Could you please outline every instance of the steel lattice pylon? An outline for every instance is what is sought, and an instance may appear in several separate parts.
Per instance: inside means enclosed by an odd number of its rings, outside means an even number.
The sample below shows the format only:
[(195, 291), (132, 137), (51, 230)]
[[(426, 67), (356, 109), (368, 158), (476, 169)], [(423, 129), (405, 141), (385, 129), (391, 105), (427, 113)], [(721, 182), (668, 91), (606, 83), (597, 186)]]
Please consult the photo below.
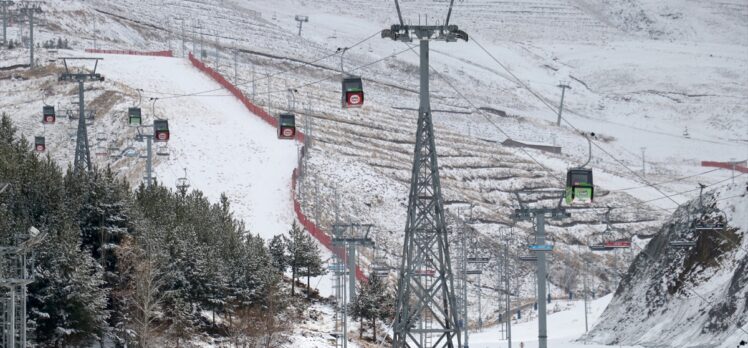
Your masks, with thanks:
[(409, 35), (410, 30), (414, 31), (420, 42), (420, 103), (409, 199), (408, 212), (398, 286), (393, 346), (398, 348), (411, 347), (460, 347), (460, 340), (453, 280), (438, 167), (429, 95), (429, 41), (434, 34), (438, 34), (438, 29), (430, 27), (400, 29), (393, 27), (393, 32), (399, 31), (401, 35)]

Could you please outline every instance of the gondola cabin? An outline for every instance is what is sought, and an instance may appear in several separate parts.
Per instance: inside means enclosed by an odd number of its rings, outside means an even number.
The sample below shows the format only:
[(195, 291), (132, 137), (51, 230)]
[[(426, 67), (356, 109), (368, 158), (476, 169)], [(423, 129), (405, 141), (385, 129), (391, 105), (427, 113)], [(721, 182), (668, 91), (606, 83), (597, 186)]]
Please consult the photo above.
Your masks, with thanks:
[(153, 125), (154, 129), (154, 142), (166, 142), (170, 139), (170, 134), (167, 120), (155, 120)]
[(45, 137), (41, 136), (37, 136), (36, 138), (35, 136), (35, 151), (38, 152), (44, 152), (46, 149), (45, 141)]
[(364, 95), (362, 81), (360, 77), (349, 77), (343, 79), (342, 84), (342, 104), (343, 108), (357, 108), (362, 106), (364, 102)]
[(567, 204), (588, 204), (593, 201), (594, 193), (593, 177), (591, 169), (577, 168), (579, 169), (571, 169), (567, 171), (567, 181), (565, 193), (565, 199)]
[(138, 107), (130, 107), (128, 110), (128, 124), (131, 126), (140, 126), (142, 123), (142, 116), (141, 109)]
[(44, 106), (43, 107), (43, 118), (42, 122), (45, 124), (54, 124), (56, 120), (55, 106), (46, 105)]
[(279, 114), (278, 131), (278, 139), (292, 139), (296, 136), (295, 118), (295, 114)]
[(624, 249), (631, 248), (631, 242), (626, 240), (620, 240), (616, 241), (608, 241), (604, 243), (605, 248), (618, 249)]

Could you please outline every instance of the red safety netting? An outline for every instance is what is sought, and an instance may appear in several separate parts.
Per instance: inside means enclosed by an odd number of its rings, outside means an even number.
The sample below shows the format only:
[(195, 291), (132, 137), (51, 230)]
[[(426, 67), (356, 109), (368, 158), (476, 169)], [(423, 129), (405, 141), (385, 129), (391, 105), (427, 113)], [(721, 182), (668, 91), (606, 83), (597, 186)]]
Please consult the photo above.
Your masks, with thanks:
[(145, 51), (123, 50), (99, 49), (85, 49), (85, 52), (90, 53), (110, 54), (131, 55), (149, 56), (168, 57), (173, 57), (172, 52), (168, 50), (166, 51), (151, 51), (149, 52)]
[(702, 160), (701, 165), (705, 167), (714, 167), (726, 169), (730, 170), (734, 170), (733, 169), (742, 173), (748, 173), (748, 167), (741, 165), (737, 164), (733, 166), (733, 164), (729, 162), (704, 161), (703, 162)]
[[(222, 86), (228, 90), (252, 113), (258, 116), (264, 121), (277, 129), (278, 123), (276, 118), (269, 114), (263, 109), (254, 104), (242, 93), (240, 89), (232, 84), (219, 73), (208, 66), (196, 58), (190, 52), (189, 57), (190, 62), (199, 70), (208, 75)], [(331, 237), (325, 232), (317, 226), (302, 212), (300, 203), (296, 196), (296, 190), (297, 174), (301, 168), (295, 168), (292, 174), (291, 181), (291, 197), (294, 205), (294, 209), (297, 219), (303, 228), (329, 250), (345, 261), (347, 258), (344, 248), (333, 246)], [(360, 281), (366, 281), (367, 278), (362, 271), (359, 266), (356, 266), (356, 278)], [(296, 131), (296, 139), (302, 143), (304, 140), (304, 135), (301, 131)], [(306, 152), (302, 150), (301, 154), (302, 158)]]

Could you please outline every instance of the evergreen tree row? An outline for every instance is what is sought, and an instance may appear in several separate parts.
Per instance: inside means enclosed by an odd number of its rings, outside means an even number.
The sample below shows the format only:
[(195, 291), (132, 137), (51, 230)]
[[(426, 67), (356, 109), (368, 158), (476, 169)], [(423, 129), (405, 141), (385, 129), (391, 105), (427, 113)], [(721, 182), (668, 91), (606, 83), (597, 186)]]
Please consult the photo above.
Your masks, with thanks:
[(226, 195), (213, 204), (199, 191), (179, 195), (156, 182), (150, 189), (142, 185), (134, 191), (108, 169), (76, 175), (70, 167), (65, 172), (48, 157), (44, 158), (31, 151), (31, 145), (24, 139), (18, 139), (9, 118), (3, 115), (0, 125), (0, 181), (11, 184), (0, 196), (0, 244), (7, 246), (17, 242), (15, 235), (26, 231), (32, 226), (48, 236), (34, 251), (32, 275), (35, 281), (28, 286), (29, 296), (28, 307), (30, 339), (42, 347), (86, 346), (96, 342), (143, 347), (184, 345), (184, 339), (201, 333), (241, 340), (267, 341), (284, 328), (281, 319), (287, 314), (288, 300), (284, 299), (283, 272), (290, 267), (294, 277), (319, 275), (324, 271), (316, 245), (295, 225), (287, 236), (277, 237), (267, 247), (262, 238), (247, 231), (245, 225), (233, 216)]

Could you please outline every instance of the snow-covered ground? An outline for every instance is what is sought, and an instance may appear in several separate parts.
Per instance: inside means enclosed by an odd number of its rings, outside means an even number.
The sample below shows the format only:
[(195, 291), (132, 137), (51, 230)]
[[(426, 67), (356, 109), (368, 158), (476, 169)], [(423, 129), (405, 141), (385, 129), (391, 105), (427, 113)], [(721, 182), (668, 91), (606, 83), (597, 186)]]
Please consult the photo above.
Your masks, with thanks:
[[(566, 310), (547, 315), (547, 324), (548, 346), (555, 348), (599, 348), (607, 346), (592, 344), (576, 340), (585, 332), (584, 301), (573, 301), (566, 304), (571, 307)], [(538, 326), (537, 315), (530, 321), (520, 322), (512, 325), (512, 347), (519, 347), (523, 343), (525, 348), (538, 348)], [(474, 348), (505, 348), (509, 346), (507, 340), (501, 340), (498, 326), (486, 327), (480, 332), (470, 332), (469, 337), (469, 347)], [(588, 325), (590, 329), (595, 325), (600, 315), (612, 299), (612, 295), (607, 295), (589, 302)], [(637, 348), (640, 346), (619, 346), (623, 348)]]
[[(498, 230), (512, 223), (507, 214), (517, 206), (511, 191), (527, 188), (555, 189), (566, 168), (586, 161), (586, 141), (567, 125), (555, 127), (555, 110), (533, 96), (474, 43), (479, 42), (552, 107), (558, 104), (560, 81), (573, 85), (565, 100), (565, 118), (581, 130), (597, 132), (601, 139), (592, 152), (599, 206), (625, 206), (613, 212), (614, 226), (623, 230), (621, 237), (653, 234), (674, 206), (698, 195), (697, 182), (719, 185), (729, 182), (730, 172), (700, 167), (700, 160), (748, 159), (748, 69), (748, 6), (741, 0), (702, 2), (683, 0), (592, 1), (588, 0), (517, 0), (500, 2), (477, 0), (457, 3), (452, 22), (471, 34), (471, 43), (432, 43), (432, 67), (444, 76), (432, 79), (433, 108), (463, 111), (469, 114), (435, 113), (434, 117), (446, 205), (475, 203), (475, 228), (491, 240), (497, 240)], [(405, 48), (402, 44), (380, 39), (376, 33), (396, 21), (393, 3), (333, 0), (181, 1), (100, 0), (88, 2), (52, 1), (45, 21), (38, 28), (38, 38), (69, 37), (77, 50), (92, 46), (94, 20), (100, 48), (180, 49), (183, 23), (187, 50), (199, 49), (203, 35), (210, 65), (233, 78), (233, 48), (250, 50), (237, 55), (238, 77), (248, 95), (256, 89), (256, 100), (274, 111), (287, 108), (285, 88), (301, 86), (297, 104), (311, 104), (300, 116), (301, 123), (309, 114), (315, 123), (316, 146), (310, 151), (309, 175), (303, 179), (305, 213), (320, 210), (321, 226), (331, 225), (335, 186), (340, 194), (342, 216), (377, 225), (373, 233), (385, 245), (388, 264), (398, 264), (412, 149), (414, 112), (394, 108), (415, 106), (417, 82), (414, 54), (407, 51), (353, 72), (363, 75), (368, 104), (360, 110), (339, 110), (339, 55), (321, 58), (373, 34), (373, 38), (346, 53), (346, 69), (376, 61)], [(274, 137), (274, 132), (246, 113), (231, 97), (203, 96), (157, 101), (155, 109), (173, 121), (172, 157), (157, 162), (157, 177), (170, 186), (186, 166), (193, 184), (214, 199), (226, 191), (239, 216), (249, 223), (249, 231), (267, 236), (285, 231), (292, 218), (287, 182), (296, 154), (291, 142), (266, 148), (262, 136)], [(135, 88), (152, 83), (147, 96), (169, 96), (163, 93), (208, 90), (218, 86), (177, 59), (163, 59), (157, 69), (146, 63), (144, 77), (136, 67), (121, 67), (128, 75), (118, 77)], [(558, 250), (596, 261), (593, 276), (609, 273), (611, 257), (590, 254), (584, 246), (590, 233), (604, 230), (600, 208), (575, 211), (571, 221), (548, 226)], [(27, 115), (36, 115), (42, 103), (39, 93), (18, 93), (18, 89), (37, 90), (29, 81), (0, 82), (7, 96), (0, 105), (14, 110), (29, 139), (42, 128)], [(407, 20), (418, 22), (416, 14), (429, 13), (430, 22), (444, 13), (445, 2), (414, 0), (403, 4)], [(524, 152), (496, 144), (506, 138), (495, 125), (516, 140), (557, 144), (563, 148), (560, 155), (531, 150)], [(53, 159), (71, 160), (69, 145), (63, 149), (53, 127), (46, 128)], [(255, 185), (255, 164), (280, 168), (265, 188)], [(519, 225), (511, 247), (516, 253), (524, 249), (530, 225)], [(114, 164), (139, 182), (143, 165), (120, 160)], [(300, 38), (296, 33), (295, 14), (309, 15)], [(3, 62), (23, 62), (24, 54), (2, 52)], [(506, 111), (507, 118), (475, 110), (473, 106)], [(524, 298), (531, 294), (531, 280), (519, 285)], [(458, 97), (445, 80), (456, 86), (474, 105)], [(526, 265), (514, 264), (528, 280), (532, 278)], [(556, 261), (552, 281), (567, 265)], [(530, 155), (551, 169), (548, 173), (531, 162)], [(646, 154), (646, 176), (640, 177), (643, 150)], [(10, 27), (12, 37), (22, 37), (22, 27)], [(107, 55), (103, 64), (127, 64)], [(265, 74), (277, 74), (269, 80), (249, 81)], [(655, 190), (644, 182), (666, 182)], [(610, 289), (610, 283), (599, 278), (601, 289)], [(292, 58), (317, 65), (292, 63)], [(313, 198), (314, 186), (318, 185), (319, 198)], [(307, 85), (327, 76), (330, 80)], [(538, 204), (555, 202), (542, 198)], [(495, 308), (492, 300), (484, 308)]]
[[(193, 188), (201, 190), (213, 201), (218, 201), (221, 194), (227, 194), (237, 218), (246, 222), (249, 233), (258, 234), (267, 239), (274, 235), (286, 233), (294, 220), (291, 198), (290, 176), (297, 162), (297, 145), (294, 141), (278, 140), (275, 129), (250, 112), (233, 97), (220, 90), (213, 95), (170, 98), (170, 94), (188, 94), (199, 90), (220, 89), (219, 85), (181, 58), (148, 57), (113, 55), (97, 55), (105, 58), (99, 65), (99, 71), (110, 80), (123, 83), (133, 88), (161, 92), (163, 99), (155, 100), (155, 113), (157, 118), (168, 118), (171, 137), (168, 145), (171, 151), (170, 156), (155, 166), (156, 178), (167, 186), (174, 185), (185, 169)], [(153, 102), (144, 100), (142, 107), (145, 118), (143, 124), (150, 124), (153, 119), (152, 108)]]

